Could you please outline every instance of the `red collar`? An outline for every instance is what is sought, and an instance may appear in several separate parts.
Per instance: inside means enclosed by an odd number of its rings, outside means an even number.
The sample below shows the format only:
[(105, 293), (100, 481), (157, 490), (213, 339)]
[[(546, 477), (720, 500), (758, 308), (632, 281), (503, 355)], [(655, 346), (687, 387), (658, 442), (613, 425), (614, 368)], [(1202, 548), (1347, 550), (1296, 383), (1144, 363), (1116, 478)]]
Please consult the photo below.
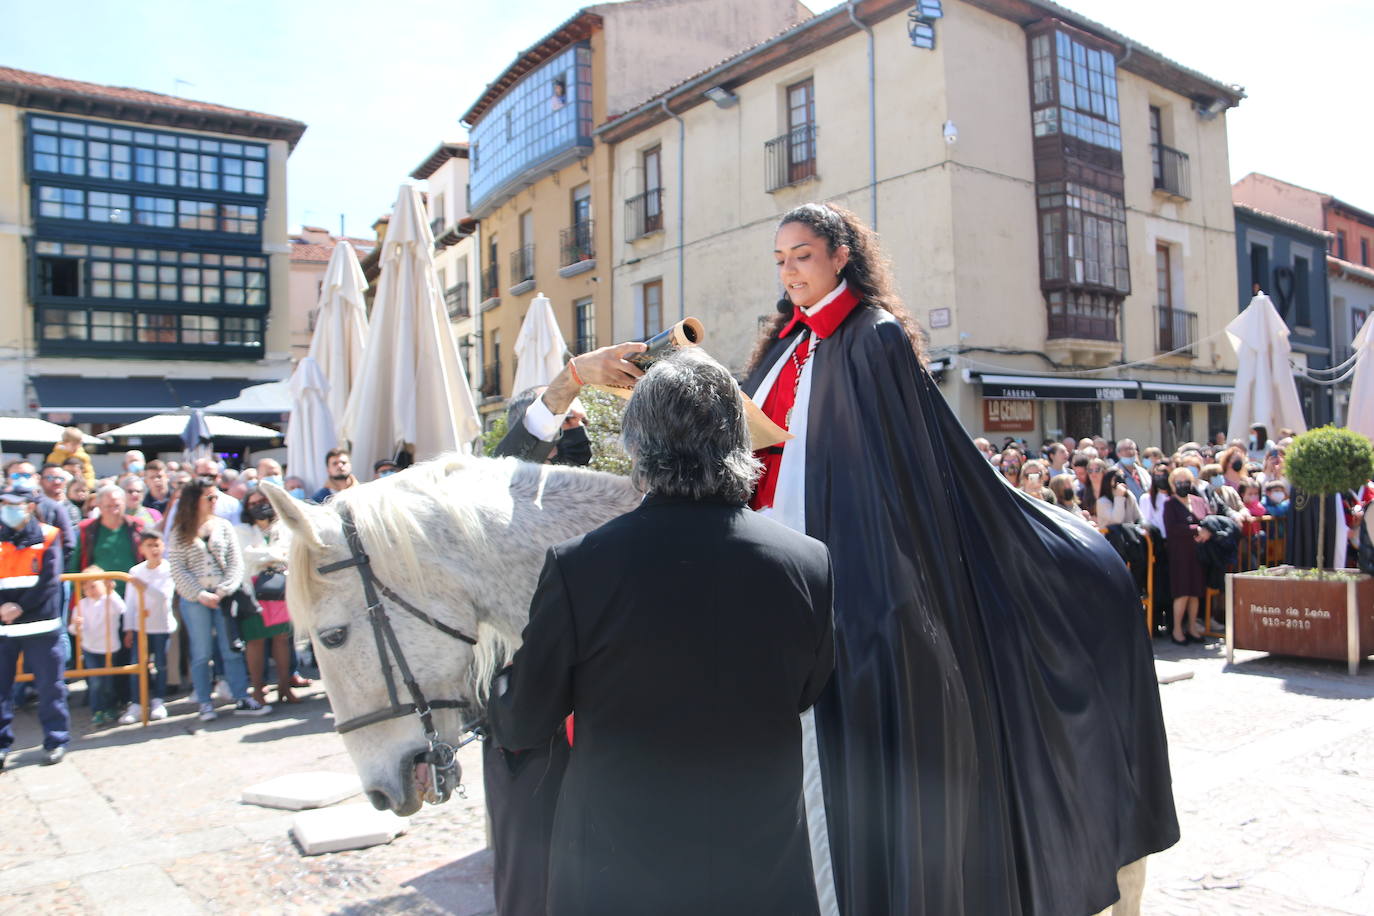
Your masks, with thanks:
[(806, 315), (801, 308), (794, 308), (792, 317), (784, 326), (777, 336), (781, 339), (788, 336), (799, 322), (811, 330), (816, 337), (823, 339), (831, 336), (860, 302), (859, 296), (855, 292), (852, 286), (847, 285), (836, 297), (810, 316)]

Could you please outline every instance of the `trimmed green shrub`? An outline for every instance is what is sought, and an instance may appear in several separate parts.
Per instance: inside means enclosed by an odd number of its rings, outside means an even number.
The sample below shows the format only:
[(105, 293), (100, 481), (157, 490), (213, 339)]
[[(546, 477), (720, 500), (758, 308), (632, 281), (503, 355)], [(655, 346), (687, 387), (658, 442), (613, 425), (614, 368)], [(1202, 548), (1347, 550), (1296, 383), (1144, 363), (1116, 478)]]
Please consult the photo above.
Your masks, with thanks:
[[(1295, 487), (1309, 495), (1319, 497), (1319, 531), (1324, 533), (1326, 508), (1330, 495), (1360, 488), (1374, 476), (1374, 451), (1368, 438), (1350, 429), (1328, 425), (1314, 429), (1296, 437), (1288, 449), (1283, 462), (1284, 474)], [(1324, 537), (1318, 536), (1318, 568), (1324, 566)]]

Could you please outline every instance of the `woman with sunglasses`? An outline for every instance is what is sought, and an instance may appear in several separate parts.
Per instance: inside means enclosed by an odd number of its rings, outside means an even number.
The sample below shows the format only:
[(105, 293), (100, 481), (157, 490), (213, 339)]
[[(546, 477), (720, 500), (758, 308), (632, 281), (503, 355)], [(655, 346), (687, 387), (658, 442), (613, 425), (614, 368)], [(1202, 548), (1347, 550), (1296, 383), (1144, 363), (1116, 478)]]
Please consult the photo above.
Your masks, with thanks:
[(272, 708), (249, 696), (247, 671), (242, 653), (231, 650), (228, 618), (222, 605), (242, 587), (244, 572), (243, 554), (232, 524), (214, 513), (219, 494), (212, 478), (194, 478), (181, 489), (169, 535), (169, 564), (191, 645), (191, 674), (201, 722), (217, 718), (212, 699), (211, 657), (216, 643), (235, 702), (234, 714), (258, 716), (270, 712)]

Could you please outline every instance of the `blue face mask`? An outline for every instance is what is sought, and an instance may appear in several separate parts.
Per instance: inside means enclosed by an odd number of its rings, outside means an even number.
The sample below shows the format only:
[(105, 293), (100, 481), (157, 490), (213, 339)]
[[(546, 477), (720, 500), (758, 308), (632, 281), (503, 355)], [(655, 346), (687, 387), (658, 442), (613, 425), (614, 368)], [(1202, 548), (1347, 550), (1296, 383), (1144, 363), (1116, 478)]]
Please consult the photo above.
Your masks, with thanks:
[(1124, 466), (1129, 467), (1134, 465), (1136, 460), (1134, 457), (1119, 457), (1119, 463)]
[(141, 462), (133, 462), (128, 465), (127, 472), (131, 474), (138, 474), (143, 472), (145, 465)]
[(292, 497), (298, 500), (304, 500), (306, 496), (305, 490), (300, 487), (295, 487), (290, 490), (289, 493)]
[(31, 473), (12, 473), (9, 480), (14, 483), (22, 484), (31, 486), (35, 475)]
[(1199, 477), (1199, 470), (1196, 466), (1188, 465), (1187, 469), (1192, 475), (1195, 478)]
[(283, 486), (283, 480), (280, 476), (270, 475), (265, 477), (261, 478), (261, 482), (266, 483), (270, 483), (279, 487)]
[(1148, 470), (1152, 468), (1153, 464), (1153, 459), (1148, 458), (1144, 458), (1142, 461), (1144, 468)]
[(397, 472), (394, 470), (386, 470), (382, 471), (377, 475), (378, 479), (390, 476)]
[(11, 504), (0, 505), (0, 522), (10, 529), (18, 529), (24, 526), (28, 518), (28, 514), (24, 506)]

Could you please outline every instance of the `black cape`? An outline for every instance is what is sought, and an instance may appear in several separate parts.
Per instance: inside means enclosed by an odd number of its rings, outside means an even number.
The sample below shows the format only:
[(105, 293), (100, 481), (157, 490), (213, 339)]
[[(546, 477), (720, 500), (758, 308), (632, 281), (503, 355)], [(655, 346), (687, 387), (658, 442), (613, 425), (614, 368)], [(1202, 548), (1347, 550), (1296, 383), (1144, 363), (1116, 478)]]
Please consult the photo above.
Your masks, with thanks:
[[(1117, 900), (1117, 868), (1171, 845), (1179, 838), (1157, 683), (1142, 610), (1130, 574), (1101, 534), (1064, 511), (1006, 486), (976, 448), (911, 349), (902, 327), (888, 313), (863, 304), (815, 351), (806, 448), (806, 533), (829, 544), (835, 572), (836, 674), (814, 708), (840, 912), (850, 916), (877, 914), (1042, 914), (1060, 916), (1095, 913)], [(744, 387), (751, 395), (791, 338), (774, 343)]]

